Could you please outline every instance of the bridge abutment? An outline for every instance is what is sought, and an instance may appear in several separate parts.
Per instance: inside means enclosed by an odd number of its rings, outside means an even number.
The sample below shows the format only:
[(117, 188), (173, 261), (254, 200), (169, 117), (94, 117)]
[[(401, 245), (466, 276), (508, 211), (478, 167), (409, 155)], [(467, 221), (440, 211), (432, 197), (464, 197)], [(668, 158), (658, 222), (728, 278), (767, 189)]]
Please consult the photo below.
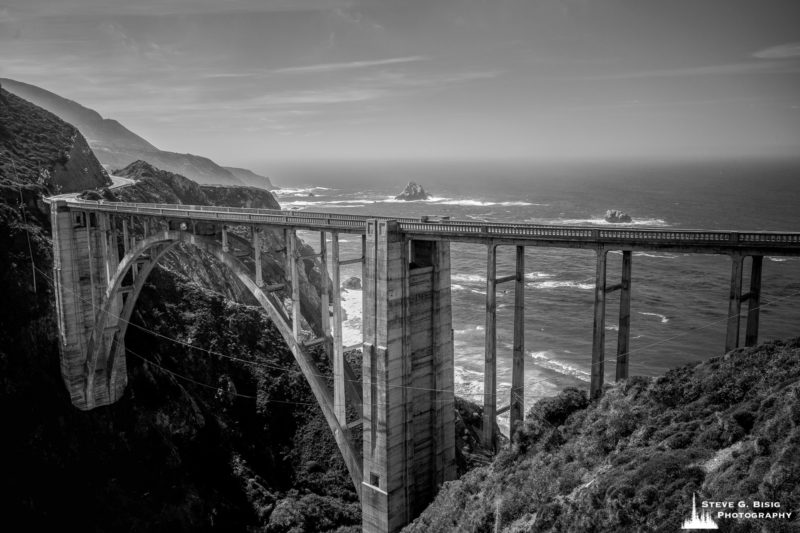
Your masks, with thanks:
[(363, 453), (364, 479), (362, 490), (363, 530), (367, 532), (393, 532), (399, 530), (419, 514), (434, 497), (443, 482), (455, 478), (454, 390), (449, 243), (437, 241), (407, 241), (394, 220), (369, 220), (367, 230), (364, 299), (365, 303), (363, 369), (364, 411)]

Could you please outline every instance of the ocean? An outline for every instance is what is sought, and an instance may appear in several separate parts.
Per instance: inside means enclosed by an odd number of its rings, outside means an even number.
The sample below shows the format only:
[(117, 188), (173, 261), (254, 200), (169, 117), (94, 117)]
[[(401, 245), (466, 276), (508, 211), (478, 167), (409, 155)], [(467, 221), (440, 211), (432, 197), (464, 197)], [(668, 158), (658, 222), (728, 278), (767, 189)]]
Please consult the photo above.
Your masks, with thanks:
[[(608, 208), (629, 212), (634, 227), (800, 231), (800, 162), (782, 161), (669, 162), (582, 162), (565, 163), (483, 162), (335, 162), (286, 165), (267, 172), (282, 189), (276, 192), (282, 208), (405, 217), (442, 214), (456, 219), (602, 226), (608, 224), (602, 217)], [(723, 354), (731, 264), (727, 256), (666, 253), (635, 253), (633, 257), (630, 375), (658, 376), (674, 367)], [(591, 250), (528, 248), (526, 252), (526, 409), (534, 401), (569, 386), (588, 388), (592, 338), (595, 255)], [(451, 245), (451, 269), (457, 394), (480, 403), (483, 384), (486, 247), (478, 245)], [(800, 258), (769, 257), (764, 260), (760, 341), (800, 335)], [(509, 393), (513, 329), (513, 289), (500, 286), (497, 294), (498, 366), (498, 405), (505, 405)], [(619, 295), (613, 292), (606, 301), (606, 381), (613, 381)], [(361, 291), (345, 292), (345, 345), (360, 342)], [(428, 201), (408, 202), (393, 200), (409, 181), (416, 181), (434, 196)], [(498, 256), (498, 276), (514, 272), (514, 249), (501, 246)], [(617, 283), (621, 272), (621, 252), (608, 253), (608, 284)], [(360, 238), (342, 236), (342, 258), (360, 255)], [(341, 277), (361, 276), (360, 265), (345, 266)], [(746, 259), (743, 293), (749, 289), (749, 263)], [(318, 236), (301, 236), (318, 247)], [(741, 321), (743, 343), (745, 319)]]

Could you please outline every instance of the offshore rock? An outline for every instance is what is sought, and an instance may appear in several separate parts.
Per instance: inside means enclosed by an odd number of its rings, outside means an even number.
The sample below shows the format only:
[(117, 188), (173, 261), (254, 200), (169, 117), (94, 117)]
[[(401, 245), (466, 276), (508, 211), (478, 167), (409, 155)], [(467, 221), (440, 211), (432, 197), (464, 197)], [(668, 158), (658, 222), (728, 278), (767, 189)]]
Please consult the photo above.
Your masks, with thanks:
[(429, 199), (432, 196), (427, 192), (426, 192), (422, 186), (413, 181), (408, 183), (403, 192), (395, 197), (395, 199), (408, 201), (423, 200)]
[(342, 283), (341, 288), (349, 290), (362, 290), (362, 284), (360, 278), (356, 277), (350, 277)]
[(614, 223), (629, 223), (633, 221), (629, 214), (619, 210), (614, 209), (612, 210), (607, 210), (604, 217), (607, 222)]

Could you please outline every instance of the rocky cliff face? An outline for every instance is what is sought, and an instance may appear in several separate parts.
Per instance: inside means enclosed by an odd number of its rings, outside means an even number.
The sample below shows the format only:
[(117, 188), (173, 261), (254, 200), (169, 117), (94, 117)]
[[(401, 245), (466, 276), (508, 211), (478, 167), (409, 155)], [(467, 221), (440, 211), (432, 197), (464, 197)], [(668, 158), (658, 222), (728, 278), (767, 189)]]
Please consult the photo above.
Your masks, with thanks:
[(281, 207), (275, 198), (268, 190), (251, 187), (204, 185), (200, 188), (205, 194), (208, 200), (211, 205), (228, 206), (235, 206), (251, 208), (280, 209)]
[(255, 173), (247, 169), (232, 167), (223, 167), (230, 172), (236, 177), (244, 182), (246, 185), (255, 187), (264, 188), (268, 190), (271, 190), (276, 188), (271, 182), (269, 178)]

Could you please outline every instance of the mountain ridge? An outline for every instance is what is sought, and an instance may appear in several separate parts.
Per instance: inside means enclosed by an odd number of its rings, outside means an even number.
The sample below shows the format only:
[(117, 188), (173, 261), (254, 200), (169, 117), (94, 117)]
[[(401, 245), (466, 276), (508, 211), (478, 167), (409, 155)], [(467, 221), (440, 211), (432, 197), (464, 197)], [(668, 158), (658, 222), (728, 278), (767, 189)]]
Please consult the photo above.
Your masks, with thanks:
[(254, 186), (271, 190), (276, 188), (268, 178), (244, 169), (224, 167), (205, 157), (193, 154), (183, 154), (161, 150), (151, 143), (128, 129), (117, 120), (105, 118), (98, 112), (79, 103), (37, 86), (6, 78), (0, 78), (0, 85), (8, 91), (50, 112), (76, 127), (83, 135), (99, 161), (108, 169), (121, 169), (138, 160), (144, 160), (161, 169), (185, 176), (201, 184), (240, 185)]

